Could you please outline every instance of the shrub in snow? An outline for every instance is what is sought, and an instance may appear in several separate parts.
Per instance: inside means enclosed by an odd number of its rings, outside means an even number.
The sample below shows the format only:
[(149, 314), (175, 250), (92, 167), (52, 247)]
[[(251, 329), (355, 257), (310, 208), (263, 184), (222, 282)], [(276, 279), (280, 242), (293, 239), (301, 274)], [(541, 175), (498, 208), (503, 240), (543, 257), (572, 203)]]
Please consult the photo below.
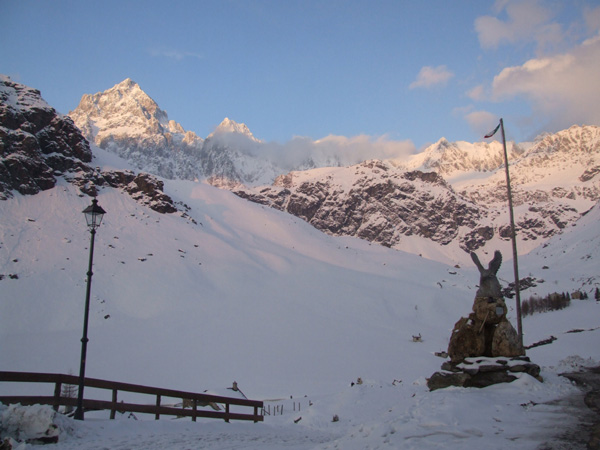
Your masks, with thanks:
[(45, 443), (58, 442), (59, 428), (55, 423), (56, 413), (50, 406), (41, 405), (23, 406), (17, 404), (8, 406), (0, 405), (0, 439), (11, 438), (23, 442), (41, 442)]

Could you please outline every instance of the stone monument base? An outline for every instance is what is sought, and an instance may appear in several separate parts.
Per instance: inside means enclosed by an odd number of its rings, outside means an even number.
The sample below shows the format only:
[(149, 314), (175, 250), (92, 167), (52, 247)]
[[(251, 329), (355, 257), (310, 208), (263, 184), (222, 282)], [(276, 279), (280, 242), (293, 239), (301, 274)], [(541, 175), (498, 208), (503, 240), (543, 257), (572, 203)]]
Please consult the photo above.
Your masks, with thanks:
[(530, 361), (529, 357), (525, 356), (517, 356), (515, 357), (472, 357), (466, 358), (460, 363), (456, 364), (449, 361), (444, 362), (441, 367), (442, 371), (434, 373), (427, 381), (427, 385), (431, 391), (451, 386), (483, 388), (494, 384), (513, 381), (517, 378), (516, 374), (521, 373), (525, 373), (533, 377), (542, 383), (543, 379), (540, 375), (540, 367)]

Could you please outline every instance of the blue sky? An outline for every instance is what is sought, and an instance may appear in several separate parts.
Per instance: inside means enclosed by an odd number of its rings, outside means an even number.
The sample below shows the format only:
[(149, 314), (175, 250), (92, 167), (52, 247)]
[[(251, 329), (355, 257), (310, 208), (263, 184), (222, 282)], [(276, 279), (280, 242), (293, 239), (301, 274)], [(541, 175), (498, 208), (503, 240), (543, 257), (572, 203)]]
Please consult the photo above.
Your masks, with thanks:
[(0, 0), (0, 72), (23, 84), (40, 89), (45, 100), (63, 114), (75, 108), (83, 94), (101, 92), (130, 77), (174, 120), (205, 138), (225, 116), (246, 124), (258, 139), (285, 143), (297, 135), (315, 140), (330, 136), (407, 142), (417, 149), (438, 139), (479, 141), (503, 116), (509, 140), (525, 141), (544, 131), (555, 132), (575, 124), (600, 125), (600, 2), (592, 1), (497, 0), (365, 1), (258, 0), (176, 1)]

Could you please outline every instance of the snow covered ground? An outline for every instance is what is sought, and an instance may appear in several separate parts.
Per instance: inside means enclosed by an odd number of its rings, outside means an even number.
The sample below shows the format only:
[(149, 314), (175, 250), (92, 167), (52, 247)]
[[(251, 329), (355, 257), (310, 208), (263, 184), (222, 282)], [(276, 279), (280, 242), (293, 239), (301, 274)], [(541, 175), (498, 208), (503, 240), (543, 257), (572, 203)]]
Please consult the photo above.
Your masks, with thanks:
[[(54, 420), (60, 427), (59, 443), (48, 447), (60, 449), (225, 449), (368, 449), (383, 448), (406, 449), (460, 449), (478, 447), (493, 449), (535, 449), (545, 444), (544, 448), (583, 448), (572, 442), (570, 447), (558, 441), (560, 435), (574, 431), (580, 421), (590, 421), (583, 413), (583, 403), (579, 390), (557, 372), (575, 370), (598, 361), (571, 356), (554, 365), (543, 367), (544, 384), (526, 375), (511, 383), (480, 389), (452, 388), (428, 392), (424, 377), (394, 383), (387, 380), (366, 379), (362, 385), (344, 386), (329, 394), (271, 400), (266, 405), (283, 407), (283, 414), (266, 416), (265, 423), (225, 422), (207, 419), (194, 423), (187, 419), (162, 419), (156, 422), (149, 417), (138, 416), (139, 421), (122, 415), (113, 421), (108, 420), (108, 413), (88, 413), (85, 422), (78, 422), (60, 415)], [(597, 352), (598, 330), (587, 333), (557, 333), (556, 349), (573, 348), (584, 354)], [(556, 313), (549, 321), (558, 326), (553, 330), (563, 330), (558, 323), (571, 321), (575, 315), (598, 316), (598, 305), (589, 301), (576, 303), (571, 309)], [(541, 361), (553, 353), (550, 346), (529, 351), (532, 360)], [(340, 421), (331, 421), (337, 415)]]
[[(60, 441), (49, 448), (66, 449), (271, 449), (370, 448), (461, 449), (473, 446), (494, 449), (534, 449), (577, 426), (581, 392), (558, 373), (600, 364), (600, 303), (593, 300), (598, 274), (600, 212), (594, 209), (575, 226), (520, 260), (521, 274), (546, 280), (525, 293), (571, 292), (583, 286), (592, 299), (574, 302), (565, 310), (526, 317), (523, 322), (526, 346), (555, 335), (554, 343), (529, 350), (527, 355), (542, 368), (543, 384), (525, 374), (512, 383), (481, 389), (451, 388), (429, 392), (425, 381), (444, 361), (433, 354), (446, 349), (454, 322), (469, 313), (479, 279), (475, 266), (453, 267), (351, 238), (326, 236), (295, 217), (254, 204), (202, 183), (166, 181), (165, 189), (187, 214), (161, 215), (143, 207), (119, 190), (102, 189), (97, 200), (108, 213), (96, 236), (87, 371), (90, 377), (198, 392), (228, 387), (235, 380), (249, 398), (265, 400), (272, 413), (259, 424), (210, 420), (127, 418), (109, 421), (107, 413), (89, 413), (83, 423), (59, 416)], [(72, 185), (62, 182), (53, 190), (0, 202), (0, 364), (0, 370), (74, 373), (78, 369), (89, 239), (81, 210), (90, 203)], [(46, 394), (21, 385), (0, 382), (0, 395)], [(510, 255), (506, 255), (499, 276), (503, 284), (513, 279)], [(100, 153), (96, 164), (107, 166), (119, 163)], [(514, 322), (514, 304), (508, 300), (510, 318)], [(421, 334), (424, 342), (412, 342), (415, 334)], [(276, 406), (283, 407), (283, 414), (273, 415)], [(485, 265), (492, 255), (479, 255)], [(364, 384), (351, 386), (360, 376)]]

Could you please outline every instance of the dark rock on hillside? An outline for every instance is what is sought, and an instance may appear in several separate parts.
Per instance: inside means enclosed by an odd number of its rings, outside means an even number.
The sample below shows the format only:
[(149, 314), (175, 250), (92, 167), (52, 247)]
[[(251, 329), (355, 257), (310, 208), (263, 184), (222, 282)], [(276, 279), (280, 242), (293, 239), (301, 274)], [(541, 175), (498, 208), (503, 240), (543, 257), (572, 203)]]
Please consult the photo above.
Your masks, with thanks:
[(88, 142), (69, 117), (59, 114), (42, 99), (39, 91), (11, 81), (8, 77), (0, 76), (0, 200), (4, 200), (13, 196), (13, 190), (25, 195), (31, 195), (54, 187), (59, 176), (79, 187), (81, 191), (89, 195), (96, 195), (98, 187), (106, 186), (123, 189), (139, 202), (160, 213), (171, 213), (177, 211), (171, 198), (163, 192), (163, 182), (151, 175), (145, 173), (135, 174), (130, 171), (111, 171), (101, 172), (89, 166), (92, 161), (92, 153)]
[(17, 83), (12, 82), (9, 78), (2, 76), (0, 80), (0, 199), (11, 198), (13, 189), (22, 194), (34, 194), (54, 187), (56, 183), (56, 176), (66, 172), (73, 172), (86, 169), (86, 164), (92, 161), (92, 154), (88, 143), (70, 119), (60, 115), (42, 100), (39, 91)]
[(288, 212), (307, 221), (318, 229), (333, 235), (347, 235), (354, 236), (389, 247), (397, 245), (403, 236), (417, 235), (426, 238), (445, 246), (458, 237), (461, 227), (473, 230), (471, 236), (461, 236), (461, 246), (467, 251), (476, 249), (493, 236), (493, 231), (478, 226), (485, 213), (481, 208), (457, 194), (437, 173), (416, 171), (404, 172), (380, 161), (368, 161), (358, 165), (337, 169), (330, 176), (314, 179), (298, 180), (302, 174), (294, 172), (277, 178), (272, 186), (255, 190), (239, 187), (232, 191), (241, 197)]
[(172, 199), (168, 195), (163, 192), (164, 183), (154, 176), (146, 173), (142, 173), (136, 174), (131, 171), (92, 171), (90, 172), (80, 173), (71, 178), (66, 178), (72, 183), (77, 186), (84, 192), (91, 196), (96, 196), (98, 187), (104, 187), (121, 188), (137, 201), (160, 213), (175, 213), (177, 209)]

